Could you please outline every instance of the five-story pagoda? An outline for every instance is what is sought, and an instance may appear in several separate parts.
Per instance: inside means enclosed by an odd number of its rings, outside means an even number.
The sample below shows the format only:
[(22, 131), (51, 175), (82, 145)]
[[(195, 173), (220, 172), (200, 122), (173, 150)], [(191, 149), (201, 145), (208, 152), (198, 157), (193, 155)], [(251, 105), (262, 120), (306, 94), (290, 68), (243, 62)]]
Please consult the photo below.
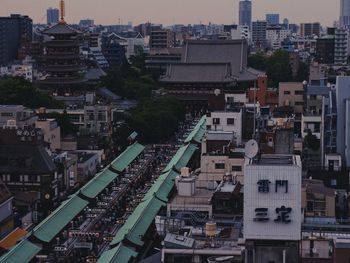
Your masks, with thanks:
[(43, 31), (43, 34), (49, 36), (48, 40), (44, 42), (45, 49), (43, 59), (43, 67), (42, 69), (46, 76), (40, 81), (42, 87), (49, 90), (58, 95), (72, 95), (82, 88), (82, 84), (87, 81), (84, 77), (84, 70), (85, 68), (81, 61), (79, 38), (80, 32), (67, 24), (64, 19), (64, 1), (60, 0), (60, 19), (59, 23)]

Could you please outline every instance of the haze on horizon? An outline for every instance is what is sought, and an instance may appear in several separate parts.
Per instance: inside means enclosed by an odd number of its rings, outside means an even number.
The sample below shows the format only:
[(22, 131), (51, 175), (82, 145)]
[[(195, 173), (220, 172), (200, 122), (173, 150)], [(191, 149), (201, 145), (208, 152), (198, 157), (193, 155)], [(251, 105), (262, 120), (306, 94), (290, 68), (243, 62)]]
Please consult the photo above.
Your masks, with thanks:
[[(231, 24), (232, 22), (238, 23), (238, 0), (146, 0), (66, 0), (66, 20), (71, 23), (77, 23), (80, 19), (90, 18), (95, 20), (95, 24), (118, 24), (120, 19), (121, 23), (125, 24), (130, 21), (135, 25), (149, 21), (153, 23), (161, 23), (167, 25), (178, 23), (184, 24), (203, 23)], [(339, 0), (252, 0), (253, 4), (253, 20), (260, 19), (264, 19), (266, 13), (279, 13), (282, 21), (286, 16), (291, 23), (314, 22), (319, 22), (324, 26), (332, 26), (334, 21), (338, 20), (339, 16)], [(7, 16), (13, 13), (17, 13), (30, 16), (34, 21), (34, 23), (46, 23), (46, 9), (50, 7), (58, 7), (58, 0), (0, 0), (0, 16)]]

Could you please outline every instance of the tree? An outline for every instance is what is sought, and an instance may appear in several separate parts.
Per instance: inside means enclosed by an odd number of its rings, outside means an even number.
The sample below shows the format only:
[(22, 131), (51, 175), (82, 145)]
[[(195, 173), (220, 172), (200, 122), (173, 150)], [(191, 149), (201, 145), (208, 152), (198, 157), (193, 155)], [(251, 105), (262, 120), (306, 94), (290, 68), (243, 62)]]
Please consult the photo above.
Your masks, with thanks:
[(53, 99), (47, 94), (41, 91), (36, 88), (28, 81), (23, 78), (19, 77), (6, 77), (0, 79), (0, 104), (8, 104), (23, 105), (27, 107), (34, 108), (44, 107), (51, 108), (63, 108), (63, 104)]
[(138, 132), (140, 141), (144, 143), (157, 143), (165, 141), (173, 136), (178, 127), (178, 123), (183, 120), (185, 116), (185, 112), (183, 107), (177, 100), (170, 98), (163, 98), (155, 99), (147, 98), (140, 101), (139, 105), (132, 111), (130, 116), (124, 116), (125, 123), (115, 128), (114, 139), (114, 144), (124, 146), (127, 141), (127, 137), (134, 131)]
[(266, 56), (261, 53), (257, 53), (257, 54), (250, 55), (248, 58), (248, 63), (249, 67), (251, 67), (255, 69), (265, 71), (267, 67), (267, 63), (268, 59)]
[(308, 81), (309, 79), (309, 67), (306, 63), (300, 62), (299, 64), (298, 73), (297, 71), (296, 81), (297, 81), (301, 82), (305, 80)]
[(287, 82), (292, 80), (292, 70), (289, 61), (289, 53), (285, 51), (281, 50), (277, 50), (269, 57), (266, 56), (260, 53), (249, 56), (248, 61), (248, 66), (259, 70), (266, 71), (268, 78), (269, 82), (269, 86), (274, 87), (278, 87), (279, 82)]
[(267, 69), (266, 74), (267, 74), (270, 85), (270, 86), (275, 87), (277, 88), (280, 82), (287, 82), (292, 80), (292, 70), (289, 61), (289, 56), (288, 52), (282, 50), (278, 50), (273, 53), (273, 55), (268, 59), (267, 64)]
[(65, 136), (71, 134), (75, 134), (78, 132), (78, 128), (73, 124), (72, 124), (66, 111), (64, 111), (62, 115), (62, 113), (55, 112), (51, 113), (39, 114), (39, 118), (51, 118), (56, 119), (58, 125), (59, 125), (61, 132), (62, 135)]
[(130, 57), (129, 62), (125, 59), (122, 61), (121, 65), (113, 67), (107, 72), (107, 76), (104, 77), (102, 81), (104, 86), (105, 86), (120, 96), (129, 99), (139, 99), (150, 97), (152, 90), (157, 89), (157, 83), (159, 76), (153, 72), (146, 68), (146, 57), (142, 50), (137, 50), (135, 55)]
[(311, 131), (308, 131), (308, 134), (305, 136), (304, 141), (304, 146), (315, 151), (319, 150), (320, 146), (320, 141), (321, 140), (317, 139), (316, 135), (313, 135)]

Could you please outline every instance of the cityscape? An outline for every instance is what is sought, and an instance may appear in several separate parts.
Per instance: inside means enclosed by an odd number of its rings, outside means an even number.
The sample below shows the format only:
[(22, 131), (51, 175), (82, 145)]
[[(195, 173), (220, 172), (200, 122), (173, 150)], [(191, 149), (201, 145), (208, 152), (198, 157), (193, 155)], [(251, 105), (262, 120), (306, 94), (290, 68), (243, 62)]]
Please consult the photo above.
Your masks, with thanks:
[[(340, 8), (332, 23), (325, 24), (318, 6), (314, 6), (308, 21), (296, 20), (291, 10), (278, 11), (277, 4), (265, 3), (270, 11), (261, 18), (261, 0), (239, 0), (235, 9), (230, 23), (178, 21), (181, 16), (169, 2), (169, 14), (149, 3), (155, 11), (174, 18), (174, 23), (155, 24), (159, 17), (152, 17), (140, 23), (144, 16), (127, 22), (117, 16), (114, 23), (100, 24), (98, 15), (75, 22), (73, 1), (58, 0), (32, 5), (37, 14), (32, 18), (33, 10), (26, 12), (17, 4), (3, 4), (10, 13), (0, 16), (0, 263), (285, 263), (350, 263), (350, 0), (334, 0)], [(199, 5), (190, 19), (197, 19), (202, 11)], [(106, 2), (93, 8), (102, 12)]]

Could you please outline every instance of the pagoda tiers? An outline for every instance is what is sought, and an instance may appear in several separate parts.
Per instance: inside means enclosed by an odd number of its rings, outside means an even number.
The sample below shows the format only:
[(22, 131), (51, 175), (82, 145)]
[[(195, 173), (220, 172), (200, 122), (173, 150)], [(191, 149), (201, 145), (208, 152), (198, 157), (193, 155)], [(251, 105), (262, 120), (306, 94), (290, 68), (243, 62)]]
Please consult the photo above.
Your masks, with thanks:
[(84, 68), (80, 55), (80, 44), (78, 38), (80, 32), (69, 26), (63, 21), (54, 26), (43, 31), (43, 34), (49, 36), (50, 39), (44, 43), (45, 49), (43, 59), (43, 70), (46, 74), (46, 78), (40, 81), (44, 89), (45, 88), (51, 90), (58, 95), (70, 95), (82, 87), (86, 80), (84, 77)]

